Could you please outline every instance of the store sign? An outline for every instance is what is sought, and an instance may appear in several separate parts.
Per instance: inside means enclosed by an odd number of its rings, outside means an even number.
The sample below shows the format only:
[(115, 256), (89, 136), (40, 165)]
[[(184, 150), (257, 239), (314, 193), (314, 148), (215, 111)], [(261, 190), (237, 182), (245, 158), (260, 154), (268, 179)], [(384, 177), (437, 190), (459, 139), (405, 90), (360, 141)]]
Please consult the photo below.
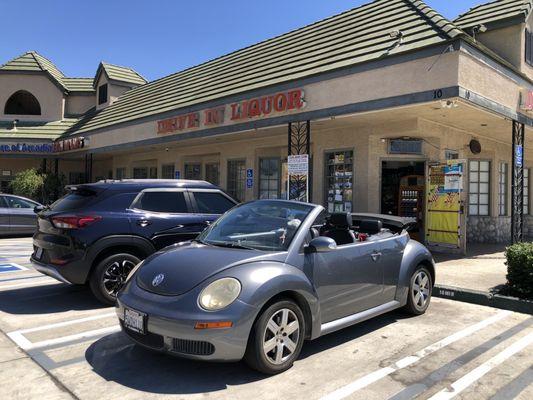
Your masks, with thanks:
[(184, 114), (163, 120), (157, 121), (157, 134), (166, 134), (180, 132), (189, 130), (203, 126), (209, 127), (223, 125), (228, 115), (230, 120), (240, 122), (255, 118), (263, 118), (273, 114), (277, 114), (301, 109), (305, 107), (304, 91), (300, 89), (297, 89), (288, 91), (241, 101), (229, 105), (229, 115), (227, 114), (228, 108), (226, 105), (208, 109), (201, 111)]
[(288, 170), (289, 176), (307, 176), (309, 172), (309, 157), (306, 153), (302, 155), (294, 155), (288, 156)]
[(86, 139), (82, 137), (77, 137), (75, 138), (67, 139), (54, 142), (53, 147), (53, 152), (61, 152), (74, 150), (83, 149), (86, 145)]
[(533, 111), (533, 90), (523, 90), (521, 93), (520, 109), (524, 111)]
[(0, 144), (0, 153), (29, 153), (33, 154), (38, 153), (49, 153), (53, 152), (53, 143), (42, 143), (38, 144), (30, 143), (17, 143), (15, 144)]

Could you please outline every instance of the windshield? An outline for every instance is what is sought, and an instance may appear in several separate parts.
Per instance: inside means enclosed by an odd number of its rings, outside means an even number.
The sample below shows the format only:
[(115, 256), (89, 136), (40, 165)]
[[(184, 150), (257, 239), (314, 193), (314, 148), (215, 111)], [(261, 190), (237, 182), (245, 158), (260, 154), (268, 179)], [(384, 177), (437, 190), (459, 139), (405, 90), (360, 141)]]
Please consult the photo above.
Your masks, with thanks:
[(88, 190), (78, 190), (67, 193), (66, 195), (59, 199), (50, 206), (49, 209), (56, 212), (61, 212), (74, 210), (83, 208), (89, 203), (94, 200), (97, 194), (96, 192)]
[(297, 230), (314, 207), (309, 205), (288, 202), (270, 201), (256, 201), (239, 206), (229, 211), (199, 236), (198, 240), (204, 243), (217, 246), (274, 251), (283, 251), (287, 250)]

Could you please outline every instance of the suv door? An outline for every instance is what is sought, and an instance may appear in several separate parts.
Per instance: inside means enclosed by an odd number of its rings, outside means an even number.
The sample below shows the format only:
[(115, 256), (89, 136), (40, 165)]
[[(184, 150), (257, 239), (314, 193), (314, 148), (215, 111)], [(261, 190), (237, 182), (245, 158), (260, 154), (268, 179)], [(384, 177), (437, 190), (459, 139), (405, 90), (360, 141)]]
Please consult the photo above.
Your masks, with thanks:
[(198, 215), (192, 213), (193, 209), (189, 195), (186, 189), (146, 189), (139, 193), (128, 212), (132, 231), (135, 234), (149, 239), (154, 245), (157, 250), (161, 249), (169, 245), (183, 241), (194, 239), (206, 226), (205, 219)]
[(237, 205), (237, 202), (220, 190), (212, 189), (189, 189), (190, 198), (195, 211), (201, 218), (205, 222), (206, 226), (212, 223), (227, 211)]
[(5, 196), (0, 196), (0, 235), (4, 234), (8, 234), (10, 230), (10, 211), (7, 205), (7, 203), (4, 197)]
[(5, 198), (9, 207), (10, 219), (10, 233), (24, 234), (29, 233), (33, 233), (37, 227), (37, 217), (34, 211), (34, 207), (38, 204), (28, 200), (13, 196), (6, 195)]

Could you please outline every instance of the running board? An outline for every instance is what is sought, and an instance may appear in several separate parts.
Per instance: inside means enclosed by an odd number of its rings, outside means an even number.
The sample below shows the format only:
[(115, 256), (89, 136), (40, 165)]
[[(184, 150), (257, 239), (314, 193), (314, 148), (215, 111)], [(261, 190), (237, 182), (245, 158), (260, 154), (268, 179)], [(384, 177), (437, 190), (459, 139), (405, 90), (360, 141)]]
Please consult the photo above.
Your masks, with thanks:
[(350, 315), (321, 325), (321, 331), (320, 336), (334, 332), (341, 329), (369, 319), (374, 317), (391, 311), (400, 307), (400, 302), (395, 300), (367, 310), (362, 312)]

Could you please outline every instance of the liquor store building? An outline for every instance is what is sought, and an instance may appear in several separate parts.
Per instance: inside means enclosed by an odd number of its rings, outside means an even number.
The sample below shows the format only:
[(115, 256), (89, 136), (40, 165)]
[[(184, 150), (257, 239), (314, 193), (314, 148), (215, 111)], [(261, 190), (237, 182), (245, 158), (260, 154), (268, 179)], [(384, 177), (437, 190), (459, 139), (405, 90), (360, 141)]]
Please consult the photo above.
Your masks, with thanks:
[[(533, 233), (533, 210), (530, 206), (530, 170), (533, 166), (533, 53), (531, 0), (503, 0), (481, 5), (450, 21), (419, 0), (379, 0), (150, 83), (132, 69), (101, 63), (94, 78), (68, 78), (39, 53), (31, 52), (0, 66), (0, 169), (5, 180), (27, 167), (38, 165), (65, 175), (73, 182), (131, 178), (204, 179), (219, 185), (241, 201), (263, 198), (297, 198), (324, 205), (329, 211), (384, 213), (416, 218), (421, 226), (416, 238), (445, 251), (463, 251), (470, 242), (498, 243), (524, 239)], [(308, 173), (289, 177), (293, 154), (308, 160)]]

